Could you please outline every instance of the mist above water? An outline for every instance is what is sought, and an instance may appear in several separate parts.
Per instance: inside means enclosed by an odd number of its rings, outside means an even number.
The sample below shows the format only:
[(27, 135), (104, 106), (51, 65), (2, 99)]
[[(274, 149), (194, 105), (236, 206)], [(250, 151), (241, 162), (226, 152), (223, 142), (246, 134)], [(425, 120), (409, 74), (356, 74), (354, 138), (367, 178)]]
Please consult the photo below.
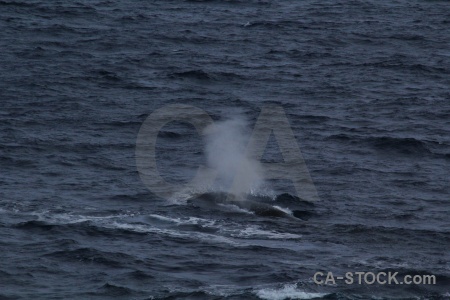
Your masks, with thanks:
[(234, 117), (227, 120), (215, 123), (205, 129), (206, 139), (206, 153), (208, 166), (216, 171), (217, 175), (216, 182), (216, 187), (237, 196), (251, 193), (259, 188), (263, 182), (263, 170), (259, 161), (250, 157), (247, 153), (246, 149), (250, 136), (248, 122), (242, 117)]

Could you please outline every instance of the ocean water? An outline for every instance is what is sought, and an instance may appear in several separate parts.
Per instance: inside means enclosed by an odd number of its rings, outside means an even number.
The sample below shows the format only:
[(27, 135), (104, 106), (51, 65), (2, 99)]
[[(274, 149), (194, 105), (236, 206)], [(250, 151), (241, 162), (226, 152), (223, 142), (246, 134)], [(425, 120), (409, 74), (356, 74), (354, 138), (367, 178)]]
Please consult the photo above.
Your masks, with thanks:
[[(82, 1), (0, 0), (0, 299), (448, 299), (450, 295), (450, 1), (337, 1), (299, 0), (159, 1)], [(250, 211), (229, 205), (197, 206), (188, 201), (197, 191), (187, 191), (165, 200), (146, 188), (137, 171), (135, 152), (138, 133), (144, 121), (155, 110), (171, 104), (185, 104), (203, 109), (217, 122), (237, 115), (247, 120), (250, 131), (265, 104), (283, 107), (321, 201), (313, 202), (308, 220), (259, 216)], [(192, 125), (171, 121), (158, 135), (156, 159), (162, 178), (174, 184), (184, 184), (194, 176), (198, 166), (206, 163), (205, 141)], [(317, 284), (312, 280), (315, 272), (330, 272), (340, 276), (348, 272), (397, 272), (401, 275), (436, 275), (436, 285)], [(258, 192), (261, 197), (296, 196), (291, 181), (267, 180)], [(268, 163), (284, 160), (272, 139), (262, 159)]]

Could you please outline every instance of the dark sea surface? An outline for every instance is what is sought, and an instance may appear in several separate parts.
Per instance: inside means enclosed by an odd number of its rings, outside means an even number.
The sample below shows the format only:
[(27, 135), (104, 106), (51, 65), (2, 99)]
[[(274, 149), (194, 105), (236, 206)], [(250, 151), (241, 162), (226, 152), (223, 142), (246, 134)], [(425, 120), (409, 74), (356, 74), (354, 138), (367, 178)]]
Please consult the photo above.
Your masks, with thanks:
[[(219, 1), (70, 1), (0, 0), (0, 299), (414, 299), (450, 299), (450, 1), (301, 1), (241, 0)], [(136, 139), (143, 121), (157, 109), (176, 102), (202, 108), (217, 122), (237, 113), (247, 119), (251, 130), (264, 104), (280, 105), (285, 111), (319, 195), (309, 219), (270, 218), (223, 207), (197, 207), (188, 201), (195, 191), (166, 200), (153, 194), (141, 180), (135, 162)], [(171, 122), (158, 135), (157, 160), (161, 176), (169, 182), (181, 184), (188, 182), (205, 160), (203, 139), (191, 124)], [(318, 271), (342, 276), (347, 272), (399, 272), (399, 276), (435, 274), (436, 285), (315, 284), (312, 277)], [(264, 190), (273, 196), (289, 193), (295, 195), (291, 181), (268, 180)], [(267, 147), (264, 161), (282, 161), (276, 147)]]

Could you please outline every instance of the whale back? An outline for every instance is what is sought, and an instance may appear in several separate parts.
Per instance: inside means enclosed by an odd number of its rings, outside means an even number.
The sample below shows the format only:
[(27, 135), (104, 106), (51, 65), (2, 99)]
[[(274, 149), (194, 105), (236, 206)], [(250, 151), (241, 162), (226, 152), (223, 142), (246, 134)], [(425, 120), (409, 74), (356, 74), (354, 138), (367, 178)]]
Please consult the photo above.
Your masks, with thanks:
[(307, 203), (296, 197), (288, 194), (281, 194), (274, 199), (267, 197), (250, 196), (246, 197), (238, 197), (234, 195), (223, 192), (208, 192), (196, 195), (190, 198), (188, 201), (191, 205), (203, 208), (210, 209), (216, 208), (221, 204), (230, 204), (253, 213), (258, 216), (265, 217), (276, 217), (293, 218), (305, 220), (309, 219), (313, 214), (310, 210), (315, 206), (311, 203)]

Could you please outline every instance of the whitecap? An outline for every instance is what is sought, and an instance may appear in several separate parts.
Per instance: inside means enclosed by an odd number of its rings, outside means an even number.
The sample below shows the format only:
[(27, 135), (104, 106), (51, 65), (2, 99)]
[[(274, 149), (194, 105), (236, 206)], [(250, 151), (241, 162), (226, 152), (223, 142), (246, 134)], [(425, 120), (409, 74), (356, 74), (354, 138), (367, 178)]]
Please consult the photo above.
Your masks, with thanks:
[(302, 291), (297, 288), (297, 284), (285, 284), (284, 286), (278, 289), (271, 289), (269, 288), (257, 290), (254, 293), (260, 298), (266, 300), (275, 300), (296, 299), (315, 299), (323, 297), (328, 294), (321, 293), (317, 293), (309, 292)]
[(250, 211), (233, 204), (220, 204), (219, 202), (218, 206), (224, 207), (230, 209), (231, 211), (243, 213), (250, 214), (254, 214), (254, 213)]
[(276, 205), (272, 206), (277, 209), (286, 213), (287, 214), (292, 215), (292, 211), (291, 210), (287, 208), (283, 208), (279, 206)]
[(173, 218), (165, 216), (154, 214), (150, 214), (149, 217), (163, 221), (171, 223), (174, 223), (178, 225), (196, 225), (207, 226), (211, 226), (215, 225), (216, 221), (214, 220), (205, 219), (196, 217), (180, 218)]
[(233, 237), (245, 238), (249, 238), (262, 237), (269, 239), (298, 239), (302, 237), (301, 235), (289, 233), (285, 233), (273, 231), (269, 231), (261, 229), (257, 226), (249, 226), (244, 229), (240, 230), (236, 233), (232, 234)]

